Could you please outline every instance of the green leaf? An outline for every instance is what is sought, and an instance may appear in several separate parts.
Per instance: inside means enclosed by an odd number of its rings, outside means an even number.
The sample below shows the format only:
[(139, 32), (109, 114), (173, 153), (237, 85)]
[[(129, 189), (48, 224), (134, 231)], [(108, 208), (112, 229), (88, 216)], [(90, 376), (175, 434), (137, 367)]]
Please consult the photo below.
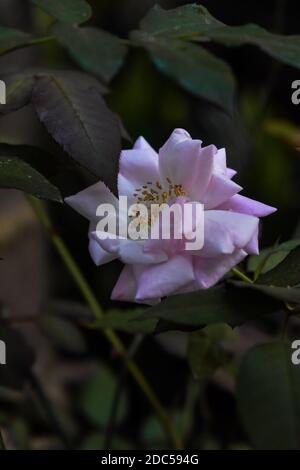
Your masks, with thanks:
[(238, 407), (244, 426), (256, 449), (274, 449), (283, 450), (300, 448), (300, 368), (291, 363), (291, 348), (289, 344), (280, 342), (258, 346), (250, 350), (243, 359), (238, 377), (237, 388)]
[(300, 288), (280, 287), (264, 285), (258, 283), (250, 284), (245, 282), (235, 281), (230, 282), (238, 287), (253, 290), (259, 291), (267, 295), (279, 300), (286, 301), (284, 302), (300, 303)]
[(256, 24), (249, 24), (238, 26), (229, 26), (219, 21), (210, 14), (207, 9), (200, 5), (194, 5), (190, 4), (167, 11), (156, 5), (146, 16), (141, 23), (142, 29), (154, 35), (161, 35), (199, 41), (211, 40), (227, 46), (239, 46), (247, 44), (257, 46), (276, 59), (289, 65), (300, 68), (300, 35), (294, 35), (288, 36), (273, 34)]
[(227, 323), (232, 326), (236, 326), (253, 319), (275, 312), (281, 308), (281, 303), (274, 299), (270, 298), (259, 292), (248, 292), (228, 286), (221, 285), (205, 290), (200, 290), (192, 293), (172, 296), (165, 299), (161, 303), (150, 308), (141, 316), (142, 319), (149, 318), (156, 318), (176, 323), (179, 325), (199, 327), (216, 323)]
[[(102, 364), (91, 379), (84, 385), (80, 397), (80, 407), (83, 413), (89, 418), (91, 422), (102, 428), (106, 426), (110, 417), (117, 385), (116, 379), (110, 369), (106, 365)], [(118, 411), (116, 419), (116, 423), (120, 423), (124, 419), (127, 408), (127, 398), (123, 389), (121, 398), (118, 407)]]
[(157, 324), (157, 320), (153, 319), (143, 319), (143, 321), (135, 321), (139, 320), (144, 310), (142, 309), (136, 309), (132, 310), (109, 310), (101, 319), (97, 320), (97, 328), (99, 327), (104, 329), (109, 328), (119, 331), (122, 331), (131, 334), (150, 334), (154, 332)]
[(255, 272), (259, 267), (263, 265), (262, 273), (266, 272), (273, 268), (282, 261), (287, 256), (289, 252), (295, 248), (300, 245), (300, 240), (291, 240), (281, 244), (261, 250), (259, 255), (251, 256), (249, 257), (247, 265), (247, 270), (250, 272)]
[(23, 46), (29, 45), (34, 36), (27, 33), (14, 29), (4, 27), (0, 27), (0, 56), (8, 52), (13, 50), (18, 47)]
[(300, 282), (300, 246), (292, 250), (284, 260), (273, 269), (264, 274), (259, 277), (257, 283), (262, 284), (276, 286), (281, 287), (294, 286)]
[(288, 36), (272, 34), (263, 28), (255, 24), (247, 24), (240, 26), (227, 26), (209, 31), (210, 32), (206, 35), (211, 39), (227, 46), (238, 46), (248, 44), (260, 47), (264, 51), (276, 59), (282, 62), (295, 67), (300, 68), (300, 36), (293, 35)]
[(153, 36), (141, 31), (134, 31), (131, 36), (134, 41), (144, 47), (150, 54), (153, 61), (159, 70), (177, 81), (183, 88), (199, 97), (206, 99), (223, 108), (232, 111), (235, 83), (230, 67), (225, 63), (200, 46), (183, 41), (169, 38)]
[(86, 75), (69, 72), (38, 77), (33, 92), (33, 102), (40, 119), (53, 137), (71, 157), (107, 184), (112, 190), (116, 190), (119, 157), (121, 148), (121, 137), (120, 122), (116, 115), (108, 109), (101, 95), (103, 89), (95, 79)]
[(214, 18), (203, 5), (189, 4), (170, 10), (165, 10), (158, 5), (155, 5), (147, 14), (140, 24), (142, 30), (154, 35), (163, 35), (179, 37), (194, 34), (202, 34), (211, 29), (219, 27), (224, 24), (223, 23)]
[(92, 27), (79, 28), (64, 24), (56, 23), (51, 30), (60, 43), (67, 48), (72, 57), (83, 69), (100, 77), (103, 81), (108, 82), (114, 77), (124, 62), (127, 51), (127, 47), (122, 44), (119, 38), (103, 30)]
[(90, 5), (84, 0), (32, 0), (30, 1), (51, 16), (64, 23), (79, 24), (87, 21), (92, 15), (92, 11)]
[(188, 352), (188, 361), (194, 377), (198, 380), (203, 380), (209, 377), (219, 368), (227, 364), (230, 360), (230, 356), (222, 347), (219, 343), (233, 334), (231, 328), (225, 324), (215, 324), (194, 332), (189, 335)]
[(34, 157), (38, 152), (41, 159), (43, 156), (43, 152), (28, 146), (12, 146), (5, 144), (0, 144), (0, 188), (17, 189), (44, 199), (62, 202), (62, 198), (58, 189), (41, 173), (29, 163), (35, 159), (30, 157), (31, 154)]
[(64, 319), (58, 317), (54, 315), (44, 313), (38, 316), (38, 324), (43, 334), (47, 337), (61, 350), (69, 352), (74, 353), (80, 354), (86, 352), (86, 344), (83, 336), (77, 326), (70, 322)]

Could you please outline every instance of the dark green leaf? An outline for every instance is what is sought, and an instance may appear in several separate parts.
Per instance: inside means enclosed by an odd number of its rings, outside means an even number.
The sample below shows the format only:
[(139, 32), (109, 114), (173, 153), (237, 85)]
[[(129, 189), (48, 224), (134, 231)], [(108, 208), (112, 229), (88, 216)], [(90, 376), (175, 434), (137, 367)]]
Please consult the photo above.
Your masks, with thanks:
[(232, 332), (231, 328), (225, 324), (215, 324), (194, 332), (189, 335), (188, 352), (188, 361), (194, 377), (198, 380), (203, 380), (210, 376), (219, 368), (227, 364), (230, 359), (230, 355), (224, 350), (220, 344), (220, 342), (226, 339)]
[(244, 282), (234, 281), (231, 283), (238, 287), (242, 288), (251, 289), (259, 291), (276, 299), (288, 302), (296, 303), (300, 303), (300, 288), (281, 287), (265, 285), (258, 284), (260, 283), (251, 284)]
[(188, 91), (198, 96), (208, 100), (219, 106), (228, 110), (232, 110), (235, 85), (234, 79), (230, 67), (225, 63), (200, 46), (170, 38), (152, 36), (147, 33), (136, 31), (131, 34), (133, 40), (148, 50), (156, 66), (164, 73), (173, 78)]
[[(38, 153), (40, 151), (27, 146), (12, 146), (4, 144), (0, 144), (0, 187), (11, 189), (18, 189), (41, 198), (62, 202), (62, 198), (58, 189), (37, 169), (28, 162), (31, 162), (30, 153), (34, 156), (34, 153)], [(41, 159), (43, 156), (42, 152), (40, 152)]]
[(55, 345), (55, 346), (64, 351), (75, 353), (79, 354), (85, 352), (86, 348), (85, 341), (79, 329), (71, 322), (53, 315), (49, 314), (41, 314), (38, 318), (38, 324), (40, 328), (44, 335), (48, 337)]
[(85, 81), (78, 79), (78, 74), (71, 73), (67, 74), (39, 77), (33, 91), (33, 102), (39, 117), (46, 127), (48, 131), (71, 157), (107, 184), (111, 189), (115, 191), (118, 169), (119, 156), (121, 148), (121, 135), (119, 119), (107, 107), (101, 95), (102, 89), (95, 79), (85, 76)]
[(157, 318), (173, 322), (181, 325), (199, 327), (215, 323), (227, 323), (232, 326), (239, 325), (247, 321), (275, 312), (281, 308), (281, 303), (274, 299), (270, 298), (259, 292), (250, 291), (248, 292), (235, 288), (222, 285), (205, 290), (200, 290), (196, 292), (168, 297), (159, 304), (148, 309), (140, 318)]
[[(83, 387), (80, 399), (80, 406), (82, 411), (91, 421), (93, 423), (101, 427), (107, 426), (110, 416), (117, 385), (117, 382), (112, 372), (106, 366), (102, 364), (96, 372), (93, 378), (90, 379)], [(116, 422), (119, 423), (125, 416), (127, 408), (127, 398), (123, 391), (121, 399), (119, 403)]]
[(294, 67), (300, 68), (300, 36), (286, 36), (273, 34), (255, 24), (245, 24), (247, 25), (233, 27), (227, 26), (209, 31), (208, 37), (213, 40), (229, 46), (239, 46), (245, 44), (251, 44), (259, 47), (276, 59)]
[(86, 71), (91, 72), (100, 77), (103, 81), (108, 82), (113, 78), (123, 64), (127, 51), (127, 49), (116, 36), (102, 30), (92, 27), (79, 28), (63, 24), (57, 23), (52, 27), (52, 32), (62, 45), (66, 47), (75, 61)]
[(134, 310), (111, 310), (106, 313), (101, 320), (97, 320), (97, 327), (104, 328), (109, 328), (128, 333), (133, 334), (141, 333), (142, 334), (149, 334), (154, 332), (157, 324), (157, 320), (153, 319), (143, 319), (143, 321), (135, 321), (139, 320), (143, 312), (143, 309), (136, 309)]
[(219, 27), (223, 24), (212, 16), (203, 5), (189, 4), (170, 10), (165, 10), (158, 5), (155, 5), (148, 13), (141, 23), (141, 29), (154, 35), (163, 35), (179, 37), (194, 34), (202, 34), (211, 29)]
[(295, 248), (300, 245), (300, 240), (291, 240), (278, 245), (277, 245), (261, 250), (259, 255), (254, 256), (250, 256), (248, 260), (247, 267), (248, 271), (253, 272), (260, 266), (263, 265), (262, 273), (266, 272), (273, 268), (283, 260), (287, 256), (289, 252)]
[(300, 35), (287, 36), (274, 34), (255, 24), (249, 24), (238, 26), (232, 26), (226, 25), (215, 18), (202, 5), (186, 5), (170, 10), (165, 10), (156, 5), (146, 16), (141, 23), (142, 29), (154, 35), (162, 35), (201, 41), (210, 40), (218, 42), (227, 46), (239, 46), (247, 44), (257, 46), (270, 55), (278, 60), (295, 67), (300, 68)]
[(289, 344), (283, 343), (273, 343), (258, 346), (248, 352), (244, 358), (239, 373), (237, 385), (238, 407), (244, 426), (256, 449), (300, 449), (300, 367), (292, 364), (291, 357), (292, 351)]
[(90, 5), (84, 0), (31, 0), (32, 4), (33, 3), (47, 13), (60, 21), (66, 23), (78, 24), (86, 21), (92, 16), (92, 11)]
[(259, 277), (257, 283), (262, 284), (276, 286), (281, 287), (294, 286), (300, 282), (300, 247), (297, 247), (289, 253), (287, 257), (279, 264), (273, 269), (264, 274)]
[(27, 33), (17, 30), (9, 28), (4, 27), (0, 27), (0, 56), (20, 46), (24, 45), (28, 45), (33, 38), (33, 36)]

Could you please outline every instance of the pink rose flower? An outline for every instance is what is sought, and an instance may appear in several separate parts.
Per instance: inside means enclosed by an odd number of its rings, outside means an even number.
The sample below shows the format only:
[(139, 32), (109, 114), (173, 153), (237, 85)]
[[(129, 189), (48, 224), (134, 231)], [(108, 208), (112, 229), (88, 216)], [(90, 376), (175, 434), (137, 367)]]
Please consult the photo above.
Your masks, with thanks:
[(119, 257), (125, 265), (113, 290), (111, 298), (115, 300), (152, 304), (159, 302), (162, 297), (212, 287), (232, 268), (239, 263), (249, 254), (258, 254), (258, 230), (259, 218), (273, 213), (277, 209), (238, 194), (242, 188), (231, 179), (237, 172), (227, 167), (225, 149), (218, 150), (214, 145), (203, 147), (201, 140), (193, 140), (185, 130), (176, 129), (157, 154), (142, 136), (137, 140), (132, 150), (125, 150), (121, 152), (118, 182), (119, 196), (127, 196), (129, 205), (141, 200), (151, 199), (151, 193), (158, 202), (191, 201), (204, 203), (204, 247), (197, 251), (187, 251), (181, 240), (134, 240), (118, 237), (114, 240), (107, 238), (102, 240), (97, 236), (96, 227), (99, 219), (96, 215), (97, 206), (102, 203), (109, 203), (118, 208), (118, 200), (102, 182), (96, 184), (65, 200), (69, 205), (90, 221), (89, 236), (89, 251), (96, 265), (101, 265)]

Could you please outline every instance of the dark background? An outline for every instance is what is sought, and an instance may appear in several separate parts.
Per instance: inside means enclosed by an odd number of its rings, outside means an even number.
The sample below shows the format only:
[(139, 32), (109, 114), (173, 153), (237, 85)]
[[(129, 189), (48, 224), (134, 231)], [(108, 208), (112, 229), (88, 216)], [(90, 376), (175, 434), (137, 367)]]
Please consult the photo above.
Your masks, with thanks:
[[(85, 347), (66, 347), (55, 329), (49, 335), (50, 325), (42, 330), (37, 324), (37, 317), (43, 312), (68, 311), (81, 304), (82, 300), (57, 256), (48, 243), (22, 195), (16, 191), (0, 191), (0, 245), (1, 249), (0, 296), (4, 312), (10, 323), (20, 331), (35, 354), (35, 370), (58, 415), (50, 425), (46, 413), (37, 406), (34, 398), (39, 392), (22, 381), (12, 390), (4, 376), (0, 390), (0, 419), (6, 430), (6, 438), (11, 448), (60, 448), (67, 445), (77, 448), (103, 446), (103, 436), (108, 435), (110, 445), (129, 447), (165, 447), (164, 439), (146, 401), (130, 378), (124, 375), (118, 360), (99, 334), (79, 329)], [(214, 45), (208, 47), (232, 66), (238, 85), (234, 116), (229, 116), (215, 107), (187, 93), (157, 71), (144, 51), (132, 49), (125, 65), (110, 86), (111, 92), (107, 99), (111, 108), (118, 112), (133, 140), (141, 134), (158, 149), (176, 126), (186, 128), (194, 138), (226, 148), (230, 166), (239, 169), (236, 181), (246, 188), (243, 194), (256, 198), (278, 208), (277, 214), (264, 222), (261, 237), (261, 246), (268, 246), (276, 242), (299, 237), (300, 175), (300, 109), (291, 102), (291, 83), (300, 77), (300, 72), (291, 67), (276, 63), (257, 48), (249, 46), (233, 49)], [(237, 416), (231, 376), (226, 372), (205, 384), (194, 384), (185, 359), (186, 338), (183, 333), (144, 339), (135, 357), (162, 400), (185, 427), (187, 445), (199, 448), (248, 448), (249, 443)], [(257, 1), (247, 2), (203, 0), (202, 4), (208, 8), (211, 14), (227, 24), (238, 25), (250, 22), (256, 23), (273, 32), (285, 34), (299, 34), (300, 9), (297, 1)], [(52, 204), (49, 208), (56, 225), (105, 308), (116, 307), (108, 298), (122, 267), (117, 262), (96, 269), (87, 253), (87, 223), (70, 209)], [(114, 372), (113, 388), (122, 377), (122, 390), (128, 396), (124, 420), (111, 431), (102, 419), (92, 423), (86, 415), (81, 390), (90, 378), (94, 377), (103, 362)], [(94, 13), (90, 23), (125, 38), (155, 2), (149, 1), (90, 0)], [(52, 144), (29, 106), (11, 115), (0, 118), (0, 138), (5, 142), (35, 144), (48, 148)], [(38, 64), (59, 68), (77, 68), (59, 46), (52, 44), (34, 48), (21, 50), (0, 59), (0, 74)], [(42, 34), (49, 24), (49, 18), (23, 0), (0, 0), (0, 24)], [(18, 338), (11, 340), (15, 350), (16, 376), (26, 375), (31, 353), (25, 356)], [(251, 327), (242, 331), (243, 341), (235, 346), (236, 354), (268, 335)], [(86, 176), (70, 174), (69, 192), (87, 186)], [(110, 387), (105, 392), (97, 406), (108, 407), (111, 399)], [(161, 1), (160, 6), (172, 8), (189, 2)], [(124, 341), (130, 345), (132, 338), (124, 334)]]

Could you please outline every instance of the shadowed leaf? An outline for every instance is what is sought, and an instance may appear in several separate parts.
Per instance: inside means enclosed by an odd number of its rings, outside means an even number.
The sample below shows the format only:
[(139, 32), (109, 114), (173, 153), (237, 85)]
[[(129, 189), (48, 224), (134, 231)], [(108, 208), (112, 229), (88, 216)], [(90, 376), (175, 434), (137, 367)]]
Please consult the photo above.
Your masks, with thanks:
[(292, 364), (291, 357), (292, 352), (289, 344), (280, 342), (258, 346), (250, 350), (244, 358), (239, 372), (237, 386), (238, 407), (244, 426), (256, 449), (300, 449), (300, 396), (299, 392), (300, 384), (300, 367)]
[(123, 64), (127, 51), (127, 49), (116, 36), (102, 30), (92, 27), (79, 28), (63, 24), (57, 23), (52, 27), (52, 32), (62, 45), (66, 47), (74, 60), (86, 71), (91, 72), (100, 77), (103, 81), (108, 82), (113, 78)]
[(189, 4), (170, 10), (165, 10), (158, 5), (155, 5), (142, 20), (140, 25), (143, 30), (155, 35), (163, 35), (179, 37), (197, 33), (202, 34), (206, 31), (223, 25), (223, 23), (214, 18), (203, 5)]
[(258, 284), (260, 283), (250, 284), (245, 282), (235, 281), (231, 282), (236, 286), (242, 288), (259, 291), (276, 299), (281, 300), (287, 302), (300, 303), (300, 289), (298, 288), (280, 287), (264, 285)]
[(145, 311), (141, 318), (155, 318), (173, 322), (179, 325), (199, 327), (215, 323), (227, 323), (232, 326), (239, 325), (249, 320), (255, 319), (271, 313), (275, 312), (281, 308), (281, 302), (271, 298), (259, 292), (247, 292), (237, 288), (221, 286), (216, 287), (205, 290), (200, 290), (196, 292), (168, 297), (159, 304), (152, 307)]
[(300, 282), (300, 246), (291, 251), (285, 259), (273, 269), (264, 274), (259, 277), (257, 283), (262, 284), (276, 286), (281, 287), (294, 286)]
[(97, 85), (96, 80), (87, 76), (85, 82), (77, 78), (78, 74), (65, 74), (39, 77), (33, 91), (33, 102), (40, 119), (53, 137), (71, 157), (107, 184), (111, 189), (115, 191), (118, 169), (118, 164), (121, 147), (121, 135), (119, 119), (107, 107), (101, 95), (103, 88)]
[(41, 150), (27, 146), (12, 146), (5, 144), (0, 144), (0, 188), (18, 189), (41, 198), (55, 201), (62, 202), (62, 198), (59, 190), (40, 172), (38, 168), (44, 166), (37, 163), (38, 157), (41, 161), (45, 155)]
[(33, 38), (33, 36), (27, 33), (17, 30), (9, 28), (4, 27), (0, 27), (0, 56), (20, 46), (29, 44)]
[(194, 332), (189, 335), (188, 352), (188, 361), (193, 374), (196, 379), (201, 380), (205, 379), (210, 376), (219, 368), (227, 364), (230, 359), (230, 354), (225, 351), (220, 344), (223, 340), (230, 335), (233, 334), (231, 328), (225, 324), (215, 324)]
[(167, 75), (173, 78), (183, 87), (188, 91), (199, 97), (206, 99), (223, 108), (231, 111), (233, 106), (233, 100), (235, 85), (234, 78), (228, 65), (200, 46), (183, 41), (170, 38), (152, 36), (141, 31), (136, 31), (131, 34), (133, 40), (148, 50), (157, 68)]
[(67, 23), (77, 24), (82, 23), (88, 20), (92, 16), (92, 11), (90, 5), (84, 0), (31, 0), (31, 2), (50, 15), (62, 22)]
[[(80, 406), (82, 411), (92, 422), (100, 427), (104, 427), (107, 425), (110, 415), (116, 390), (117, 382), (112, 372), (103, 364), (102, 364), (91, 379), (83, 386), (80, 398)], [(127, 396), (122, 392), (122, 397), (119, 403), (116, 422), (120, 423), (125, 416), (127, 408)]]

